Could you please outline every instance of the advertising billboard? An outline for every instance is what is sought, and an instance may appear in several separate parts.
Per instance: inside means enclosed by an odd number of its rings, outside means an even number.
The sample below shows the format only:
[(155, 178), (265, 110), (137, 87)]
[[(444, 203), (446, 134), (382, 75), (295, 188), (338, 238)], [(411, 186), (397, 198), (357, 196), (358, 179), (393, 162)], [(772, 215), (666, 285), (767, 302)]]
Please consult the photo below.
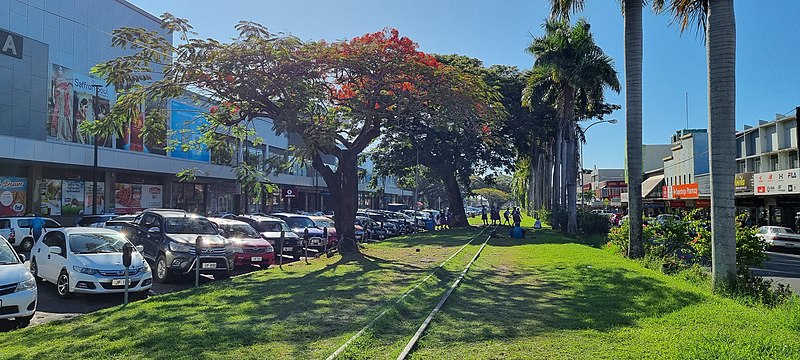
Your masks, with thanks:
[[(92, 214), (92, 210), (93, 186), (93, 181), (85, 181), (85, 200), (84, 202), (85, 206), (83, 214)], [(103, 182), (97, 182), (97, 189), (97, 213), (103, 213), (105, 204), (105, 187)]]
[(755, 174), (753, 175), (754, 179), (753, 184), (756, 195), (769, 195), (792, 194), (800, 193), (800, 169), (790, 169), (788, 170), (784, 170)]
[(117, 183), (115, 193), (115, 212), (118, 214), (128, 214), (137, 212), (149, 208), (158, 208), (162, 207), (163, 193), (163, 187), (159, 185), (129, 184)]
[[(67, 67), (57, 64), (53, 64), (48, 97), (48, 112), (46, 121), (47, 137), (52, 140), (88, 144), (93, 144), (93, 137), (80, 131), (81, 124), (86, 121), (93, 121), (104, 116), (109, 112), (110, 104), (115, 95), (113, 87), (106, 86), (104, 81), (87, 75), (78, 73)], [(104, 146), (110, 146), (110, 139), (102, 139)], [(101, 85), (96, 91), (95, 85)]]
[(84, 181), (76, 180), (64, 180), (62, 183), (62, 205), (61, 209), (62, 215), (75, 215), (82, 214), (84, 210), (85, 194), (85, 186)]
[(695, 199), (699, 197), (699, 187), (697, 183), (689, 183), (691, 184), (673, 185), (672, 188), (672, 197), (676, 199)]
[(0, 177), (0, 216), (23, 216), (26, 210), (27, 190), (27, 179), (20, 177)]
[(177, 101), (171, 101), (171, 125), (170, 144), (173, 148), (170, 154), (173, 157), (206, 162), (210, 162), (210, 152), (205, 145), (198, 142), (202, 136), (202, 129), (206, 124), (205, 118), (200, 115), (204, 112), (202, 109), (181, 103)]

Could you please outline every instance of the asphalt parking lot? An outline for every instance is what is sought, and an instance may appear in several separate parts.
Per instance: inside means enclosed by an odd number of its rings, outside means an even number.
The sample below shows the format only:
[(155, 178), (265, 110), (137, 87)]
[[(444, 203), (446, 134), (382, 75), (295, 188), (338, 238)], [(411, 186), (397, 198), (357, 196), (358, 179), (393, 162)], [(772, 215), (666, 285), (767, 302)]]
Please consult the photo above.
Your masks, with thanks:
[[(34, 326), (52, 321), (67, 319), (83, 314), (114, 306), (121, 306), (124, 301), (124, 294), (111, 294), (89, 295), (74, 294), (68, 299), (59, 298), (55, 285), (41, 280), (38, 284), (38, 301), (36, 314), (30, 326)], [(194, 286), (194, 276), (187, 276), (168, 284), (154, 283), (149, 292), (148, 296), (170, 293), (189, 288)], [(233, 272), (233, 276), (239, 275), (263, 269), (256, 267), (236, 267)], [(206, 284), (214, 281), (211, 276), (201, 275), (200, 284)], [(0, 331), (6, 331), (13, 330), (8, 323), (0, 323)], [(140, 299), (131, 293), (130, 301), (136, 301)], [(263, 270), (270, 271), (278, 265)], [(29, 260), (25, 264), (29, 266)], [(29, 254), (25, 254), (28, 259)]]

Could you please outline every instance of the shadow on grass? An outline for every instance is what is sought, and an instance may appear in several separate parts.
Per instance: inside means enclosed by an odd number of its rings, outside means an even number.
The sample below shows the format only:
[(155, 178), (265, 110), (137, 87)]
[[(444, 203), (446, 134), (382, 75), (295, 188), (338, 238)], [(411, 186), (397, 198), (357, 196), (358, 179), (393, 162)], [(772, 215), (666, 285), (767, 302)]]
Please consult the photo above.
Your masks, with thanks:
[(444, 311), (445, 315), (438, 324), (438, 334), (445, 338), (466, 343), (514, 338), (527, 338), (558, 330), (586, 330), (608, 331), (615, 328), (635, 325), (638, 320), (665, 315), (706, 300), (703, 295), (673, 288), (658, 279), (631, 272), (621, 268), (591, 268), (582, 266), (534, 271), (517, 272), (501, 266), (487, 270), (471, 271), (465, 286), (460, 287)]
[[(247, 349), (257, 348), (263, 357), (316, 358), (340, 345), (341, 336), (358, 330), (394, 298), (423, 277), (431, 269), (409, 262), (369, 255), (369, 248), (365, 256), (353, 255), (340, 256), (328, 263), (307, 265), (300, 263), (285, 267), (285, 272), (275, 269), (257, 271), (229, 281), (215, 282), (200, 288), (159, 296), (129, 305), (125, 310), (119, 307), (102, 310), (71, 321), (59, 321), (22, 330), (0, 339), (0, 358), (48, 358), (66, 354), (72, 358), (142, 357), (153, 358), (234, 357), (234, 354), (248, 354)], [(442, 231), (430, 237), (404, 237), (409, 246), (448, 246), (454, 249), (475, 233), (474, 229)], [(403, 239), (397, 238), (397, 244), (404, 244)], [(301, 269), (310, 265), (312, 270)]]
[(511, 227), (507, 226), (500, 226), (497, 230), (497, 236), (491, 240), (492, 246), (515, 246), (529, 244), (567, 244), (571, 243), (587, 245), (597, 248), (601, 247), (607, 243), (606, 237), (599, 235), (569, 237), (557, 231), (547, 228), (534, 230), (529, 228), (525, 229), (525, 237), (521, 239), (515, 239), (510, 236)]

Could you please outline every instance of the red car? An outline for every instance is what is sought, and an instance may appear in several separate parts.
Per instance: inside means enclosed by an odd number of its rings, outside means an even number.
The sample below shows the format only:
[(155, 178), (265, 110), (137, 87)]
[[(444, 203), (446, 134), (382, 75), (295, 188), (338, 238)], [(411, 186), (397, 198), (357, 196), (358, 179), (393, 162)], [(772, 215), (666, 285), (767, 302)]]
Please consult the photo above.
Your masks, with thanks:
[(309, 216), (319, 229), (327, 228), (328, 234), (328, 248), (334, 247), (338, 242), (338, 238), (337, 233), (335, 227), (335, 222), (331, 218), (324, 216)]
[(275, 262), (275, 254), (273, 246), (266, 240), (250, 225), (242, 221), (218, 218), (209, 218), (208, 220), (212, 222), (223, 236), (233, 243), (235, 259), (234, 266), (248, 266), (257, 265), (261, 267), (267, 267)]

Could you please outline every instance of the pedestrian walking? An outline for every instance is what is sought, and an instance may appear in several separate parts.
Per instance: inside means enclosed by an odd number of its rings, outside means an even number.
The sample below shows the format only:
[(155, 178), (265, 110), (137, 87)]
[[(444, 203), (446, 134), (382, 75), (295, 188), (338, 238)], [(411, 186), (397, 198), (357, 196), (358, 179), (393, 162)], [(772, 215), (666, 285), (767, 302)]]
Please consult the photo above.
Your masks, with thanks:
[(492, 225), (499, 225), (500, 223), (500, 214), (499, 209), (492, 207), (491, 211), (491, 215)]
[(43, 218), (42, 218), (37, 212), (31, 222), (31, 233), (33, 237), (34, 242), (38, 241), (39, 237), (41, 236), (42, 232), (45, 222)]
[(516, 208), (512, 215), (513, 219), (514, 226), (517, 227), (521, 226), (521, 214), (518, 208)]
[(485, 206), (482, 206), (481, 211), (481, 217), (484, 226), (488, 225), (488, 220), (486, 208)]
[(510, 225), (510, 219), (511, 213), (510, 208), (506, 208), (505, 212), (504, 213), (505, 224), (508, 225)]

